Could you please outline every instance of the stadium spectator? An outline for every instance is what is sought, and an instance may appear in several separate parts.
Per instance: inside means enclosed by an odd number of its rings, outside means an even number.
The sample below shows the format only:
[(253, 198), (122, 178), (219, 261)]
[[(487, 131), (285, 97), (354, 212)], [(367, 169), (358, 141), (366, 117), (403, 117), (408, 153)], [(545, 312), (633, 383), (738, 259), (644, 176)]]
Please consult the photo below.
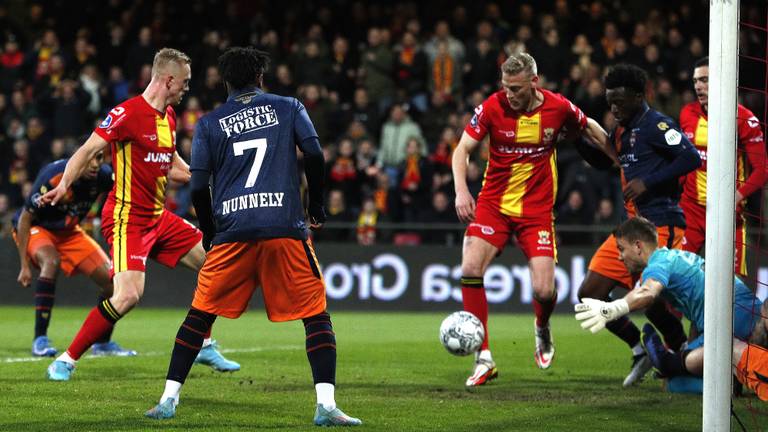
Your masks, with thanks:
[(354, 122), (361, 122), (367, 134), (376, 134), (380, 127), (380, 116), (378, 110), (375, 105), (370, 102), (367, 90), (362, 87), (355, 89), (352, 104), (345, 103), (340, 106), (340, 111), (336, 113), (333, 117), (335, 121), (333, 124), (336, 130), (343, 130), (349, 125)]
[(368, 93), (371, 101), (376, 104), (380, 114), (385, 112), (392, 103), (395, 88), (392, 76), (394, 68), (394, 55), (392, 49), (385, 43), (382, 29), (376, 27), (368, 29), (368, 45), (361, 58), (361, 66), (360, 75), (363, 84)]
[(357, 75), (356, 64), (357, 60), (354, 55), (350, 50), (348, 39), (342, 36), (336, 36), (333, 40), (330, 65), (331, 69), (328, 79), (329, 91), (337, 93), (337, 98), (342, 104), (351, 102), (355, 91), (355, 83), (357, 79)]
[(326, 185), (329, 190), (338, 190), (342, 192), (344, 200), (353, 211), (360, 206), (362, 181), (363, 173), (358, 170), (355, 158), (356, 157), (353, 142), (348, 138), (344, 138), (339, 142), (336, 156), (326, 162)]
[(422, 113), (428, 110), (428, 99), (426, 86), (427, 62), (425, 55), (415, 36), (409, 32), (405, 32), (401, 39), (401, 43), (394, 47), (395, 59), (395, 81), (398, 88), (398, 99), (409, 103), (417, 110)]
[(4, 193), (0, 193), (0, 238), (6, 238), (10, 236), (13, 227), (12, 222), (13, 212), (9, 196)]
[[(402, 105), (396, 104), (390, 110), (389, 120), (385, 122), (382, 128), (378, 154), (377, 165), (385, 170), (390, 177), (391, 182), (396, 180), (399, 174), (399, 166), (406, 157), (406, 149), (408, 141), (413, 138), (421, 143), (425, 142), (419, 125), (410, 118)], [(423, 155), (426, 155), (426, 150), (424, 145), (420, 149)]]
[(377, 223), (381, 221), (382, 216), (376, 207), (375, 200), (371, 197), (366, 197), (363, 201), (362, 207), (358, 216), (356, 224), (356, 237), (358, 245), (369, 246), (375, 244), (377, 237)]
[[(420, 220), (424, 223), (430, 224), (458, 224), (459, 222), (455, 210), (451, 204), (450, 196), (445, 192), (441, 191), (437, 191), (432, 196), (430, 208), (423, 212)], [(424, 243), (439, 244), (437, 245), (452, 246), (458, 244), (460, 236), (461, 230), (452, 229), (437, 229), (431, 228), (424, 232)]]
[(295, 96), (297, 87), (294, 81), (293, 74), (290, 68), (287, 64), (277, 64), (275, 72), (275, 80), (271, 85), (271, 92), (279, 95), (290, 96)]
[(423, 143), (416, 138), (410, 138), (407, 142), (405, 150), (405, 158), (400, 164), (398, 168), (399, 175), (397, 184), (400, 191), (402, 218), (404, 222), (418, 222), (425, 202), (428, 202), (429, 194), (433, 180), (432, 174), (433, 172), (432, 165), (428, 158), (424, 156)]

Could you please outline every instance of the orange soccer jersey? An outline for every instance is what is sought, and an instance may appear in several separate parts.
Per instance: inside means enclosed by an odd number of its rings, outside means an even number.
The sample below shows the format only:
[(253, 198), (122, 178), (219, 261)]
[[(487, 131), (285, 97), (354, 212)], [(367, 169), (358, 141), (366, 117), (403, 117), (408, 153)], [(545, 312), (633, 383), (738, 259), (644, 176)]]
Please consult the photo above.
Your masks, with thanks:
[[(738, 147), (736, 172), (737, 187), (742, 196), (748, 197), (762, 187), (768, 179), (768, 169), (764, 139), (759, 121), (750, 110), (739, 104), (737, 113)], [(683, 192), (682, 200), (704, 206), (706, 205), (706, 185), (708, 134), (708, 118), (701, 105), (697, 102), (693, 102), (686, 105), (680, 112), (680, 120), (681, 128), (698, 150), (702, 160), (701, 166), (686, 177)], [(747, 178), (747, 161), (751, 171)]]
[(539, 217), (543, 214), (551, 214), (557, 193), (557, 172), (554, 146), (560, 134), (583, 129), (588, 120), (581, 110), (561, 95), (541, 89), (545, 99), (541, 105), (531, 112), (517, 113), (510, 106), (504, 91), (496, 92), (475, 109), (475, 114), (464, 131), (478, 142), (490, 133), (490, 153), (478, 204), (486, 203), (506, 216), (526, 218)]

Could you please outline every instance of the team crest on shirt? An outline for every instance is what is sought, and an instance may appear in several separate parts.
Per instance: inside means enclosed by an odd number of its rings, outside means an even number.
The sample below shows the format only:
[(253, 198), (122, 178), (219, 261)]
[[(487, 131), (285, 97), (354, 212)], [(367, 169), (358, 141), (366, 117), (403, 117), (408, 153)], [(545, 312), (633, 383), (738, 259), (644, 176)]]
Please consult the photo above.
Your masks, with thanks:
[(759, 121), (755, 116), (751, 116), (747, 121), (748, 126), (751, 128), (755, 128), (759, 126)]
[(552, 128), (545, 128), (543, 132), (543, 141), (547, 142), (551, 142), (553, 140), (554, 136), (554, 129)]
[(100, 124), (99, 127), (100, 128), (105, 129), (109, 127), (111, 125), (112, 121), (113, 120), (111, 115), (109, 113)]
[(550, 245), (551, 243), (550, 232), (546, 230), (542, 230), (538, 231), (538, 244), (541, 245)]

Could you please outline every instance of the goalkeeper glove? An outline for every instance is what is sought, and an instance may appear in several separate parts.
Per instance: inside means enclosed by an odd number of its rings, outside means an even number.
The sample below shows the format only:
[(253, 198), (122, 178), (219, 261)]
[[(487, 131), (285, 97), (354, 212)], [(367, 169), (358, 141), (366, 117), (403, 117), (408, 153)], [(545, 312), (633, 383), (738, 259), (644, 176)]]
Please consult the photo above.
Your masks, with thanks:
[(581, 328), (590, 330), (594, 334), (605, 328), (607, 322), (613, 321), (626, 314), (629, 313), (629, 306), (625, 299), (621, 299), (610, 302), (605, 302), (600, 300), (589, 298), (583, 298), (581, 303), (575, 305), (575, 318), (581, 322)]

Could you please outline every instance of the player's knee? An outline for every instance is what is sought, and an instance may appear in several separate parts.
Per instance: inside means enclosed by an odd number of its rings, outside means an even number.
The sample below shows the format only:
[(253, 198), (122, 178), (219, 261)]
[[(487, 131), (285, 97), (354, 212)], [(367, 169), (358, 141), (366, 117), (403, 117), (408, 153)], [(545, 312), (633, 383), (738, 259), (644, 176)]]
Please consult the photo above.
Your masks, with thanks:
[(41, 274), (45, 275), (49, 277), (54, 276), (58, 273), (60, 267), (61, 261), (59, 254), (45, 254), (40, 260)]
[(474, 262), (467, 262), (462, 264), (462, 274), (466, 277), (483, 277), (483, 269), (480, 263)]
[(532, 286), (534, 298), (535, 298), (539, 301), (549, 301), (556, 297), (556, 290), (553, 284), (542, 282), (537, 283), (533, 283)]
[(306, 347), (308, 352), (322, 348), (328, 348), (335, 349), (336, 342), (331, 320), (330, 316), (326, 311), (319, 314), (302, 320), (305, 326), (306, 340)]
[(121, 309), (129, 309), (136, 305), (141, 299), (141, 294), (138, 289), (131, 287), (129, 288), (127, 287), (115, 293), (112, 299), (112, 303), (117, 307)]

